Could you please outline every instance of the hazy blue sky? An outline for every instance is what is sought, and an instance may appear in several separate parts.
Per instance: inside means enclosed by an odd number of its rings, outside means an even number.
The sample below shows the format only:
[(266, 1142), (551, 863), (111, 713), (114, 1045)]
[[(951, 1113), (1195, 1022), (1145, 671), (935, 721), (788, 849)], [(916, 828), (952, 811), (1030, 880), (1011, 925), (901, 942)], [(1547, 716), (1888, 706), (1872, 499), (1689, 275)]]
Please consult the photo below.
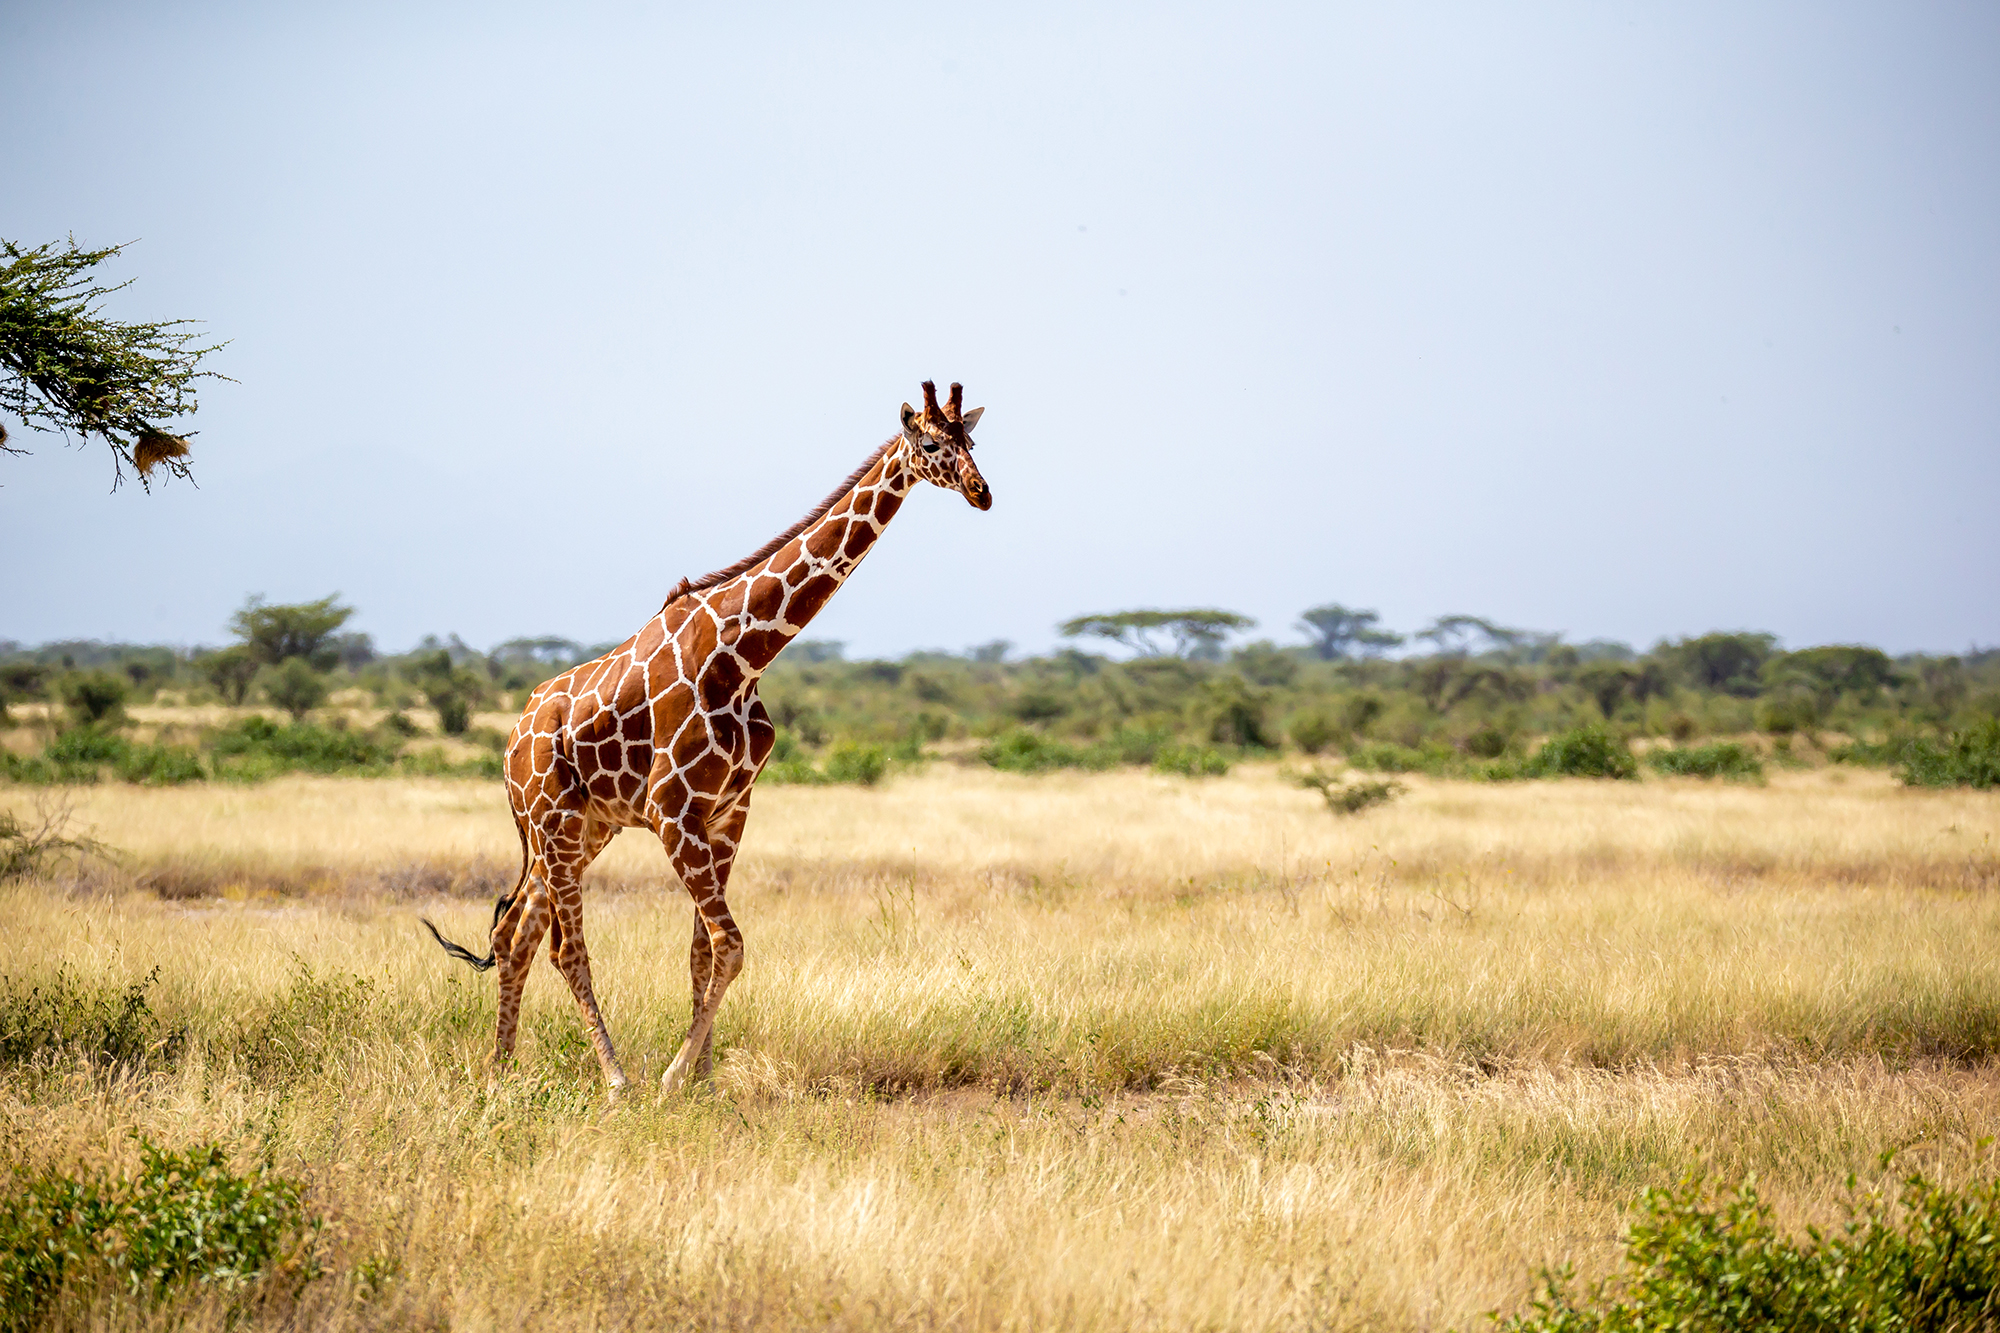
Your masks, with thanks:
[(196, 421), (198, 485), (110, 493), (107, 457), (42, 437), (34, 459), (0, 459), (0, 637), (215, 641), (247, 592), (290, 601), (340, 590), (385, 647), (455, 630), (477, 646), (525, 633), (608, 640), (636, 629), (676, 579), (730, 562), (797, 517), (887, 435), (922, 378), (966, 383), (996, 504), (987, 515), (937, 491), (920, 495), (812, 631), (879, 654), (1005, 638), (1040, 648), (1068, 615), (1140, 605), (1217, 605), (1250, 613), (1282, 641), (1301, 608), (1330, 599), (1375, 608), (1405, 630), (1445, 611), (1636, 643), (1723, 626), (1771, 629), (1786, 640), (1954, 650), (2000, 638), (2000, 16), (1992, 4), (1163, 7), (531, 6), (26, 5), (0, 6), (0, 236), (136, 243), (116, 265), (124, 317), (197, 316), (230, 342)]

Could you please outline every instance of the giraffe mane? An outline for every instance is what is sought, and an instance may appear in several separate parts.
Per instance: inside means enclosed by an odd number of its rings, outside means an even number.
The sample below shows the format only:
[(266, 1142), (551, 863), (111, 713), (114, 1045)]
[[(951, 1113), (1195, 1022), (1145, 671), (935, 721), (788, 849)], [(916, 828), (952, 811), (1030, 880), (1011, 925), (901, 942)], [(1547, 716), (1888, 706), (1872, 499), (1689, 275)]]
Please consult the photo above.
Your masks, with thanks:
[(849, 493), (896, 442), (898, 437), (893, 435), (870, 455), (816, 507), (802, 518), (749, 555), (728, 566), (693, 580), (683, 577), (670, 593), (662, 609), (685, 596), (713, 588), (742, 574), (766, 559), (823, 517), (842, 498)]

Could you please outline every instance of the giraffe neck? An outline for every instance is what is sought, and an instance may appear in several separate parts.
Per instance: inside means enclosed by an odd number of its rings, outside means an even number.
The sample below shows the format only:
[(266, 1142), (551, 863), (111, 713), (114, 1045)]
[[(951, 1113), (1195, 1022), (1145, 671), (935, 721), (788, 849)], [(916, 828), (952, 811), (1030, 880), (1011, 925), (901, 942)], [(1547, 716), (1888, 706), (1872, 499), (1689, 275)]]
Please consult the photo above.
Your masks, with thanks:
[(867, 555), (918, 480), (895, 446), (886, 450), (823, 515), (769, 556), (706, 596), (709, 605), (723, 616), (725, 641), (734, 620), (736, 653), (752, 677), (760, 675), (783, 648), (804, 629)]

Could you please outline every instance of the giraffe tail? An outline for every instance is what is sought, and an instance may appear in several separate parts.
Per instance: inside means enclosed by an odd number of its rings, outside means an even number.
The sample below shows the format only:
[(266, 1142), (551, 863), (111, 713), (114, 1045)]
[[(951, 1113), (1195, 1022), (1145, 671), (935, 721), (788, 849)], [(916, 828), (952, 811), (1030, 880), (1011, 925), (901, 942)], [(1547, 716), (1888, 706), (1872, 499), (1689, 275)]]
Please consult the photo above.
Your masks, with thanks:
[[(492, 952), (484, 956), (476, 955), (465, 947), (443, 936), (437, 927), (426, 917), (420, 917), (420, 922), (424, 925), (447, 954), (472, 966), (475, 970), (483, 972), (495, 967), (495, 958)], [(515, 895), (510, 893), (495, 904), (495, 923), (512, 903)]]
[[(449, 956), (467, 963), (477, 971), (483, 972), (494, 968), (496, 961), (495, 954), (490, 946), (488, 954), (482, 957), (444, 936), (428, 918), (420, 916), (420, 921)], [(525, 828), (517, 822), (517, 832), (521, 838), (523, 862), (521, 873), (513, 890), (498, 899), (494, 908), (492, 929), (496, 929), (502, 917), (518, 898), (526, 882), (529, 866), (528, 840)]]

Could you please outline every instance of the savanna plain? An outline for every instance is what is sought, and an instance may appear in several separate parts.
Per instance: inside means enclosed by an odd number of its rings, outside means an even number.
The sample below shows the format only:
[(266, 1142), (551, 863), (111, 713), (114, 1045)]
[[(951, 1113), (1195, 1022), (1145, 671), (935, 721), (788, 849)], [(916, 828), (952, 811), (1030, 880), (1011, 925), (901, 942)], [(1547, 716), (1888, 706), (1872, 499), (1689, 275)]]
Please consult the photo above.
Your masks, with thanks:
[(1637, 1194), (1687, 1177), (1756, 1181), (1786, 1226), (1838, 1223), (1850, 1174), (1866, 1189), (1914, 1166), (1945, 1185), (1994, 1173), (1984, 1141), (2000, 1122), (2000, 801), (1991, 792), (1907, 789), (1870, 770), (1780, 771), (1761, 787), (1676, 779), (1479, 784), (1410, 778), (1395, 801), (1345, 818), (1269, 763), (1200, 781), (1134, 770), (1027, 777), (938, 760), (877, 787), (760, 787), (730, 893), (749, 958), (721, 1013), (714, 1081), (686, 1095), (656, 1091), (687, 1021), (690, 908), (648, 835), (627, 830), (591, 870), (585, 924), (599, 994), (636, 1090), (612, 1103), (558, 974), (537, 965), (516, 1063), (490, 1069), (494, 984), (440, 954), (417, 917), (479, 942), (517, 848), (499, 784), (471, 779), (286, 778), (254, 786), (0, 788), (0, 804), (27, 823), (52, 799), (114, 852), (54, 863), (0, 890), (0, 967), (10, 995), (143, 996), (148, 1043), (118, 1059), (56, 1042), (0, 1066), (0, 1144), (18, 1170), (134, 1171), (142, 1145), (209, 1145), (302, 1181), (311, 1252), (253, 1299), (197, 1283), (151, 1305), (83, 1288), (46, 1312), (54, 1325), (384, 1328), (1473, 1328), (1528, 1299), (1543, 1266), (1610, 1272)]

